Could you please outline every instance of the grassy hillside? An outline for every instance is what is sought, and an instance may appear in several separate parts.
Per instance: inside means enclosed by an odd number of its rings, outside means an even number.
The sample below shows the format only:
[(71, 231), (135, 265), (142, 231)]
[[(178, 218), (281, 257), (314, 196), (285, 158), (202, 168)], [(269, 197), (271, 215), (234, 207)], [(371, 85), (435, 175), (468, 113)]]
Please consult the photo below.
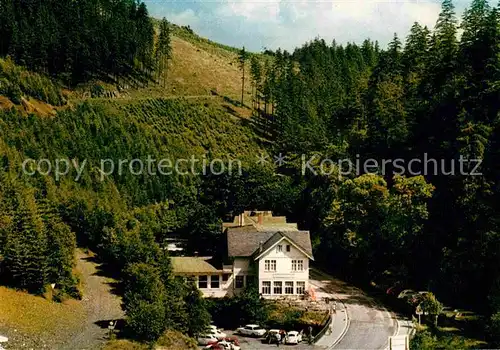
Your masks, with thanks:
[[(65, 124), (64, 119), (70, 119), (80, 124), (79, 106), (84, 102), (92, 109), (104, 108), (104, 112), (94, 110), (92, 114), (104, 113), (119, 117), (120, 123), (138, 123), (146, 133), (155, 132), (155, 137), (163, 140), (154, 146), (173, 156), (210, 152), (214, 155), (227, 155), (234, 157), (241, 155), (247, 158), (261, 151), (260, 142), (251, 129), (240, 119), (249, 117), (252, 110), (238, 105), (241, 95), (241, 72), (237, 64), (237, 49), (215, 43), (200, 37), (185, 28), (173, 25), (173, 34), (172, 38), (173, 56), (169, 64), (166, 87), (152, 83), (146, 88), (130, 88), (118, 98), (91, 98), (89, 94), (74, 93), (68, 89), (65, 93), (59, 84), (40, 74), (31, 73), (9, 60), (0, 60), (0, 110), (9, 111), (12, 107), (26, 115), (32, 113), (36, 116), (55, 116), (55, 120), (47, 123), (57, 125)], [(247, 78), (245, 86), (245, 102), (248, 106), (251, 102), (250, 82)], [(4, 124), (0, 126), (6, 133), (2, 141), (6, 141), (12, 136), (7, 132), (9, 118), (4, 118)], [(72, 142), (71, 137), (78, 139), (82, 137), (70, 134), (64, 142)], [(97, 82), (110, 91), (114, 85)], [(92, 83), (88, 83), (82, 86), (86, 89), (91, 89)], [(67, 106), (65, 96), (73, 97)], [(33, 141), (26, 141), (30, 144), (39, 137), (34, 135)], [(86, 127), (84, 120), (82, 127)]]
[[(136, 238), (129, 232), (116, 244), (116, 237), (109, 237), (124, 214), (157, 203), (166, 203), (169, 219), (162, 223), (161, 235), (183, 229), (184, 234), (205, 232), (209, 238), (212, 231), (219, 233), (218, 216), (196, 202), (204, 177), (191, 175), (153, 176), (146, 174), (136, 175), (127, 170), (103, 176), (101, 161), (107, 159), (114, 161), (152, 158), (158, 160), (162, 159), (219, 158), (226, 162), (232, 159), (240, 160), (244, 168), (256, 163), (256, 156), (265, 152), (263, 139), (258, 136), (249, 121), (251, 110), (238, 104), (241, 94), (241, 73), (237, 64), (237, 50), (210, 42), (177, 27), (172, 38), (173, 57), (169, 65), (167, 87), (150, 83), (148, 87), (127, 89), (113, 98), (94, 97), (88, 92), (99, 83), (106, 91), (118, 88), (111, 82), (91, 81), (72, 90), (65, 90), (61, 84), (42, 74), (33, 73), (7, 59), (0, 62), (0, 261), (9, 254), (7, 243), (19, 250), (34, 251), (39, 239), (46, 247), (47, 230), (56, 224), (58, 232), (74, 235), (80, 245), (91, 245), (98, 250), (115, 249), (110, 255), (124, 251), (132, 251), (142, 244), (148, 252), (157, 246), (145, 237)], [(45, 342), (44, 337), (54, 335), (54, 319), (64, 320), (76, 313), (70, 305), (55, 305), (39, 297), (0, 287), (0, 309), (7, 312), (0, 316), (0, 331), (9, 335), (13, 329), (19, 329), (30, 342)], [(57, 179), (53, 167), (48, 176), (37, 174), (29, 176), (22, 172), (22, 163), (27, 159), (48, 159), (54, 168), (56, 159), (63, 159), (85, 166), (80, 179), (72, 166), (68, 174)], [(31, 214), (25, 224), (35, 226), (33, 240), (12, 241), (22, 232), (12, 234), (13, 223), (23, 217), (26, 210)], [(26, 310), (49, 315), (43, 322), (31, 322), (34, 315)], [(245, 92), (245, 105), (251, 104), (250, 84), (247, 80)], [(24, 310), (22, 319), (14, 317), (15, 310)], [(67, 248), (63, 255), (70, 262), (72, 253)], [(191, 219), (202, 215), (205, 221), (198, 223)], [(47, 283), (40, 274), (41, 291)], [(176, 344), (164, 344), (168, 348), (175, 348)], [(41, 226), (39, 217), (47, 221)], [(191, 229), (187, 223), (199, 225)], [(36, 163), (27, 170), (36, 170)], [(69, 263), (65, 270), (72, 271)], [(9, 303), (2, 307), (1, 300)]]
[[(129, 92), (131, 96), (136, 97), (153, 96), (157, 97), (162, 96), (178, 95), (188, 96), (211, 95), (211, 91), (216, 91), (218, 95), (225, 96), (237, 101), (241, 100), (241, 85), (242, 73), (238, 65), (236, 49), (230, 50), (219, 46), (207, 40), (196, 40), (197, 36), (185, 34), (183, 30), (174, 31), (172, 38), (173, 53), (167, 74), (167, 83), (165, 87), (153, 84), (147, 88)], [(246, 69), (245, 94), (245, 105), (251, 105), (251, 88), (248, 71), (248, 63)]]
[(38, 348), (42, 348), (46, 346), (45, 341), (49, 339), (53, 342), (57, 343), (56, 339), (63, 333), (68, 332), (73, 332), (79, 321), (84, 315), (84, 310), (79, 302), (72, 300), (68, 300), (62, 304), (52, 302), (43, 298), (10, 289), (4, 287), (0, 287), (0, 324), (0, 333), (9, 336), (11, 346), (16, 345), (20, 347), (23, 339), (28, 339)]
[[(178, 96), (210, 96), (215, 92), (219, 95), (235, 101), (241, 101), (242, 73), (238, 64), (238, 49), (216, 43), (201, 37), (184, 27), (172, 25), (173, 33), (172, 38), (172, 55), (166, 75), (167, 81), (166, 85), (151, 83), (145, 88), (129, 88), (119, 96), (133, 99), (140, 98)], [(59, 106), (65, 106), (68, 95), (73, 97), (73, 106), (91, 96), (92, 87), (97, 84), (103, 87), (107, 91), (116, 91), (117, 87), (112, 84), (99, 81), (85, 83), (78, 86), (74, 91), (68, 90), (64, 91), (60, 84), (41, 74), (32, 73), (21, 67), (17, 66), (9, 59), (0, 59), (0, 109), (8, 110), (13, 107), (26, 114), (32, 112), (41, 116), (54, 115)], [(249, 63), (246, 67), (246, 77), (244, 90), (245, 102), (247, 106), (251, 104), (251, 85), (249, 77)], [(249, 110), (237, 110), (248, 116)]]

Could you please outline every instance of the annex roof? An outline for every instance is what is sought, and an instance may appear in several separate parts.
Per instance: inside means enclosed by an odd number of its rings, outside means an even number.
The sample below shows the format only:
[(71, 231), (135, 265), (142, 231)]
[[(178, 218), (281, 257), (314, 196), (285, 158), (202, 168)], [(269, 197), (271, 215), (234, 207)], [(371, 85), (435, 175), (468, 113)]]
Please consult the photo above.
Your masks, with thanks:
[(213, 275), (221, 273), (221, 271), (217, 269), (206, 261), (211, 258), (203, 257), (171, 257), (173, 272), (176, 275)]

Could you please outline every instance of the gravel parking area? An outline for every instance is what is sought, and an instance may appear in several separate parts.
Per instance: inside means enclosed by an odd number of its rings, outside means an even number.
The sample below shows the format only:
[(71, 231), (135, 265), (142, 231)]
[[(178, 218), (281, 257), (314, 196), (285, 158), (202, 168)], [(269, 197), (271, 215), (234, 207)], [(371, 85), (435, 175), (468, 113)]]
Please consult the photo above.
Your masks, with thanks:
[[(227, 330), (223, 331), (229, 336), (234, 336), (238, 338), (240, 345), (242, 350), (254, 350), (273, 349), (277, 348), (277, 344), (270, 344), (264, 343), (262, 338), (258, 338), (242, 336), (237, 334), (233, 331)], [(283, 344), (278, 347), (281, 348), (299, 350), (313, 350), (311, 349), (317, 350), (322, 348), (312, 345), (308, 345), (307, 342), (303, 342), (297, 345), (289, 345)], [(204, 347), (200, 347), (201, 350)]]

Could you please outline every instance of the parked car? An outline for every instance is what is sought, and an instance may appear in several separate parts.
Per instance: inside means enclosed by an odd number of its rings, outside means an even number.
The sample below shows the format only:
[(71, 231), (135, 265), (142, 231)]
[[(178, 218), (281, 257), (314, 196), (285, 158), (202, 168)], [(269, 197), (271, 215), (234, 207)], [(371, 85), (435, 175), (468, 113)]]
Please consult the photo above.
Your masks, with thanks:
[(416, 291), (410, 289), (406, 289), (399, 293), (398, 298), (399, 299), (405, 299), (417, 293)]
[[(0, 334), (0, 343), (7, 343), (8, 342), (8, 338), (4, 336), (1, 336)], [(5, 350), (5, 348), (0, 344), (0, 350)]]
[(265, 335), (267, 331), (258, 325), (254, 324), (249, 324), (242, 327), (237, 328), (236, 332), (239, 334), (248, 336), (252, 336), (261, 337)]
[(218, 328), (216, 325), (212, 324), (209, 327), (208, 325), (208, 330), (211, 330), (218, 331), (222, 332), (223, 330), (222, 328)]
[(276, 329), (271, 329), (266, 333), (264, 341), (269, 344), (277, 342), (276, 341), (276, 335), (280, 333), (280, 330)]
[(210, 328), (204, 333), (207, 334), (212, 335), (217, 338), (218, 341), (222, 340), (227, 337), (227, 334), (223, 332), (222, 332), (216, 328)]
[(207, 345), (211, 344), (219, 342), (218, 341), (218, 340), (214, 335), (210, 334), (203, 334), (198, 336), (197, 340), (200, 345)]
[(221, 350), (241, 350), (241, 347), (231, 342), (223, 341), (221, 341), (219, 342), (207, 345), (204, 349)]
[(301, 331), (300, 333), (296, 331), (289, 331), (286, 336), (286, 344), (297, 344), (301, 342), (302, 340), (302, 335)]

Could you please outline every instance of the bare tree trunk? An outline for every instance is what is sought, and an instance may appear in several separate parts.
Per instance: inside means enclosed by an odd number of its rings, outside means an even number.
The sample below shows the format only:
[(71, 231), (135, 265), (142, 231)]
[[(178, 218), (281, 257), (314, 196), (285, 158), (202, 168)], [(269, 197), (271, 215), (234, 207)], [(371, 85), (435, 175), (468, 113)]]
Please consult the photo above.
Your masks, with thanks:
[(244, 103), (244, 91), (245, 75), (245, 66), (243, 62), (242, 67), (242, 73), (243, 71), (242, 80), (242, 85), (241, 100), (241, 104), (243, 107)]
[(166, 64), (165, 75), (164, 88), (166, 88), (168, 77), (168, 72), (169, 66), (168, 59), (167, 57)]
[(254, 85), (252, 82), (251, 87), (252, 104), (251, 107), (253, 111), (255, 109), (255, 105), (254, 90)]

